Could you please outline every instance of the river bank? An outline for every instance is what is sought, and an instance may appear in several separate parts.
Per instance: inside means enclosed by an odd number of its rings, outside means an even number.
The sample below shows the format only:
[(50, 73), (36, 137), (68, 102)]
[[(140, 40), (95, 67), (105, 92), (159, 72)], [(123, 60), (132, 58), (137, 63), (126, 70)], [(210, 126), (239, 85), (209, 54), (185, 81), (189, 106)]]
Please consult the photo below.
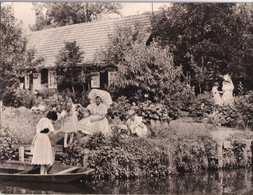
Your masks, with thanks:
[[(118, 133), (114, 133), (113, 136), (106, 137), (101, 134), (96, 134), (90, 137), (86, 136), (79, 132), (76, 133), (73, 144), (68, 148), (61, 155), (57, 156), (59, 160), (66, 164), (72, 165), (85, 166), (96, 169), (94, 177), (98, 179), (119, 178), (134, 178), (143, 176), (152, 178), (165, 177), (172, 174), (187, 173), (194, 173), (211, 170), (226, 169), (232, 169), (242, 167), (250, 167), (252, 164), (252, 148), (253, 132), (244, 130), (244, 131), (231, 128), (217, 127), (204, 123), (196, 123), (189, 119), (172, 120), (169, 124), (163, 123), (158, 123), (152, 127), (155, 135), (144, 138), (133, 137)], [(43, 114), (41, 113), (33, 113), (30, 109), (22, 108), (11, 108), (5, 107), (2, 113), (2, 130), (8, 130), (8, 134), (5, 134), (3, 147), (7, 148), (4, 152), (15, 154), (15, 148), (10, 145), (30, 144), (35, 133), (34, 129), (35, 125)], [(62, 133), (51, 137), (50, 136), (53, 146), (63, 137)], [(8, 158), (18, 158), (14, 155), (9, 155)]]

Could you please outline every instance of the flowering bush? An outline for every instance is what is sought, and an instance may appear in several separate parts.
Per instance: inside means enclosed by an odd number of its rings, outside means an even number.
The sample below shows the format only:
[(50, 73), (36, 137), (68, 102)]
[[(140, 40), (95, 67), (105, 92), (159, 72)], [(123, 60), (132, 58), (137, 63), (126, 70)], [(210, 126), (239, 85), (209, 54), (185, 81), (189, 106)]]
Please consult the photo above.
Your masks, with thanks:
[(189, 111), (188, 107), (190, 106), (191, 102), (195, 100), (196, 97), (194, 92), (192, 88), (189, 86), (184, 84), (179, 81), (177, 81), (171, 84), (170, 85), (170, 89), (168, 93), (165, 98), (164, 103), (166, 106), (168, 111), (168, 115), (173, 119), (176, 119), (182, 116), (182, 111), (186, 111), (187, 112)]
[(188, 109), (191, 117), (202, 118), (207, 114), (209, 114), (213, 113), (215, 107), (214, 105), (214, 101), (212, 95), (209, 93), (205, 93), (207, 94), (201, 94), (196, 97), (198, 98), (193, 99), (193, 100), (190, 105)]
[(151, 119), (152, 120), (164, 122), (170, 122), (170, 119), (168, 115), (168, 111), (164, 105), (159, 103), (153, 103), (149, 100), (138, 104), (136, 107), (136, 111), (139, 116), (142, 116), (144, 122), (145, 122), (148, 124), (150, 124)]
[(239, 112), (241, 115), (244, 122), (246, 126), (253, 128), (253, 91), (249, 91), (247, 95), (237, 97), (235, 100), (236, 100), (236, 107)]
[(112, 121), (114, 119), (120, 119), (121, 121), (125, 121), (127, 118), (127, 111), (130, 110), (132, 105), (130, 103), (125, 96), (120, 96), (122, 97), (117, 98), (113, 103), (108, 111), (108, 117), (109, 121)]
[(3, 104), (6, 106), (19, 107), (23, 106), (27, 108), (31, 108), (32, 107), (34, 102), (34, 98), (32, 94), (29, 90), (26, 90), (18, 88), (9, 88), (8, 91), (7, 89), (3, 95)]
[(167, 175), (169, 171), (168, 166), (168, 159), (166, 147), (164, 147), (158, 142), (149, 141), (145, 139), (141, 138), (130, 137), (122, 139), (118, 137), (106, 137), (99, 133), (88, 138), (79, 134), (77, 140), (66, 150), (65, 154), (62, 158), (62, 162), (69, 164), (81, 165), (84, 156), (86, 155), (87, 163), (90, 168), (95, 168), (96, 172), (95, 173), (96, 178), (129, 178), (133, 177), (150, 175), (156, 177), (163, 176)]
[(17, 144), (17, 140), (15, 136), (15, 135), (12, 134), (8, 128), (1, 128), (0, 141), (0, 154), (1, 160), (10, 160), (17, 159), (18, 156), (17, 155), (15, 145)]
[(217, 108), (218, 111), (220, 116), (220, 122), (222, 126), (233, 127), (237, 127), (239, 126), (241, 121), (242, 121), (241, 115), (236, 108), (237, 107), (229, 106), (222, 106)]

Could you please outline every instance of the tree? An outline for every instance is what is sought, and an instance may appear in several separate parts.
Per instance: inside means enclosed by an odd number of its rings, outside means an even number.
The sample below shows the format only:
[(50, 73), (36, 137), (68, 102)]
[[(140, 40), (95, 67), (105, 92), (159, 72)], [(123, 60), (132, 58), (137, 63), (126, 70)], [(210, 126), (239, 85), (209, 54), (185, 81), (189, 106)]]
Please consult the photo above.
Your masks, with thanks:
[(9, 5), (2, 5), (1, 8), (1, 64), (0, 68), (1, 72), (1, 89), (5, 92), (8, 88), (13, 86), (14, 84), (19, 82), (18, 78), (24, 74), (24, 70), (34, 67), (44, 60), (41, 58), (35, 58), (35, 50), (31, 49), (27, 49), (27, 40), (25, 36), (22, 31), (20, 24), (18, 24), (16, 19), (14, 16), (13, 6)]
[(65, 46), (61, 49), (57, 57), (56, 63), (57, 69), (58, 81), (61, 83), (70, 83), (72, 91), (73, 97), (75, 97), (75, 85), (78, 84), (83, 84), (86, 82), (85, 79), (84, 68), (86, 68), (82, 65), (82, 61), (84, 57), (84, 52), (80, 50), (80, 48), (76, 43), (76, 41), (72, 42), (65, 42)]
[[(159, 39), (160, 45), (165, 46), (169, 45), (174, 56), (174, 62), (177, 66), (182, 65), (184, 72), (191, 71), (192, 75), (196, 78), (196, 67), (191, 66), (194, 64), (202, 69), (206, 69), (209, 75), (204, 82), (208, 82), (209, 76), (214, 79), (220, 74), (230, 73), (234, 78), (245, 76), (252, 80), (248, 74), (249, 64), (248, 66), (249, 59), (252, 59), (252, 33), (252, 29), (249, 24), (252, 24), (252, 17), (247, 17), (239, 12), (239, 8), (236, 8), (236, 4), (227, 4), (213, 3), (211, 4), (201, 3), (191, 4), (175, 4), (170, 8), (159, 13), (154, 18), (152, 24), (152, 31), (155, 38)], [(194, 63), (191, 63), (192, 55), (194, 59)], [(195, 85), (199, 82), (196, 79)]]
[(113, 2), (85, 2), (87, 3), (81, 2), (70, 3), (64, 2), (56, 2), (50, 3), (47, 2), (43, 3), (33, 3), (34, 8), (36, 16), (36, 21), (35, 25), (31, 26), (30, 29), (35, 31), (47, 28), (50, 28), (58, 26), (62, 26), (81, 23), (90, 22), (97, 19), (99, 15), (103, 14), (107, 14), (111, 13), (120, 14), (119, 10), (122, 8), (121, 4)]
[(142, 101), (143, 95), (146, 94), (147, 98), (155, 102), (159, 102), (164, 101), (165, 97), (173, 93), (173, 90), (177, 90), (176, 85), (180, 84), (179, 80), (182, 74), (181, 67), (175, 67), (173, 61), (173, 57), (168, 47), (163, 48), (154, 41), (148, 47), (146, 44), (147, 39), (145, 30), (140, 23), (135, 23), (132, 27), (126, 26), (118, 27), (115, 34), (110, 36), (109, 47), (99, 55), (99, 60), (108, 65), (111, 64), (115, 65), (118, 69), (117, 76), (113, 82), (114, 86), (114, 91), (119, 94), (132, 98), (137, 97), (138, 101)]

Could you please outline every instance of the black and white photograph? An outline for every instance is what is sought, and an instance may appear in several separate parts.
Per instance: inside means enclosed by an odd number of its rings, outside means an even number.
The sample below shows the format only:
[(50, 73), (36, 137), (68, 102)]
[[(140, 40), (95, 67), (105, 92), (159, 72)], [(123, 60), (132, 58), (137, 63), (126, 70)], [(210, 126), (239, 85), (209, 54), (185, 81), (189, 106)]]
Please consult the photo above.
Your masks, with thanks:
[(253, 194), (253, 25), (253, 2), (196, 2), (142, 1), (138, 2), (108, 1), (36, 1), (16, 2), (6, 1), (1, 3), (0, 48), (0, 97), (1, 116), (0, 145), (0, 194)]

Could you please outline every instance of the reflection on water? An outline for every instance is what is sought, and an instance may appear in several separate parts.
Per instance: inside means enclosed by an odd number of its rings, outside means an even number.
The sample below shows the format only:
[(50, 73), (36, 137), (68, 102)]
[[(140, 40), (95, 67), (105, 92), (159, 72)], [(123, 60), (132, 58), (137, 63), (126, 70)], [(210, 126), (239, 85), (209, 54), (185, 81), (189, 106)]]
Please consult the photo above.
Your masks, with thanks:
[(102, 181), (81, 183), (61, 184), (23, 183), (25, 182), (1, 182), (1, 193), (27, 193), (25, 194), (38, 193), (42, 194), (47, 193), (61, 193), (65, 194), (69, 193), (82, 194), (96, 194), (94, 193), (105, 194), (143, 194), (202, 194), (206, 193), (211, 194), (221, 194), (225, 193), (232, 194), (230, 193), (239, 194), (253, 194), (252, 174), (252, 170), (240, 169), (239, 170), (211, 172), (199, 174), (191, 174), (176, 176), (171, 176), (165, 179), (146, 179), (130, 180)]

